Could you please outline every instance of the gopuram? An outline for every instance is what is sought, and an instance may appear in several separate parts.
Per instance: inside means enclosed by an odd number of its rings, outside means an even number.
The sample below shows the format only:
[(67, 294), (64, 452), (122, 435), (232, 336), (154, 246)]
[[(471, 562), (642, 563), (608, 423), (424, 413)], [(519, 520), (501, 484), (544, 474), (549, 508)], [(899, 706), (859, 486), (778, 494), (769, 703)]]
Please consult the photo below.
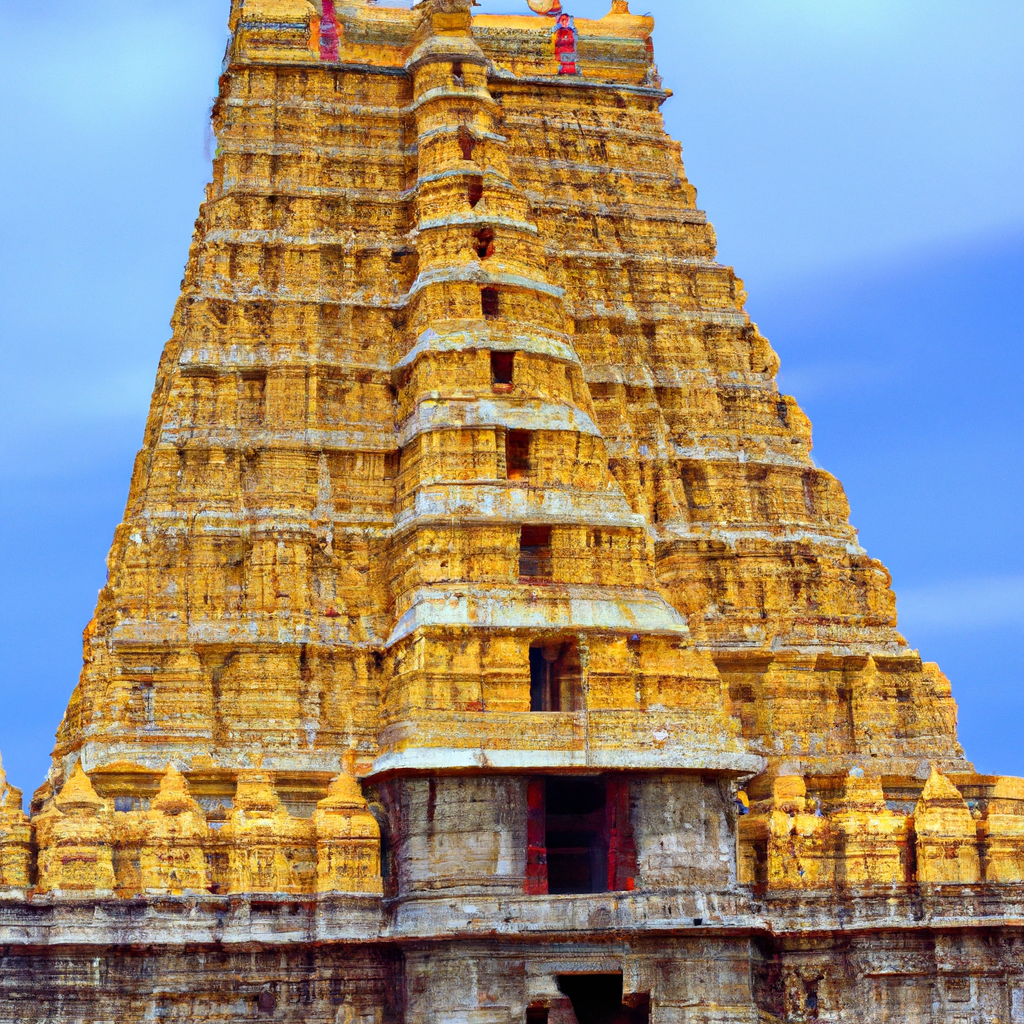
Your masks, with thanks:
[(617, 0), (602, 20), (575, 19), (556, 2), (532, 0), (552, 15), (473, 15), (471, 0), (424, 0), (412, 7), (357, 0), (233, 0), (230, 43), (213, 115), (218, 146), (129, 494), (48, 778), (23, 812), (21, 792), (0, 783), (0, 1023), (301, 1022), (308, 1024), (686, 1024), (1007, 1024), (1024, 1021), (1024, 780), (977, 775), (958, 744), (950, 683), (899, 635), (889, 574), (859, 546), (841, 485), (812, 462), (809, 420), (776, 386), (777, 357), (745, 312), (743, 283), (716, 259), (715, 239), (659, 113), (667, 96), (653, 62), (653, 22)]

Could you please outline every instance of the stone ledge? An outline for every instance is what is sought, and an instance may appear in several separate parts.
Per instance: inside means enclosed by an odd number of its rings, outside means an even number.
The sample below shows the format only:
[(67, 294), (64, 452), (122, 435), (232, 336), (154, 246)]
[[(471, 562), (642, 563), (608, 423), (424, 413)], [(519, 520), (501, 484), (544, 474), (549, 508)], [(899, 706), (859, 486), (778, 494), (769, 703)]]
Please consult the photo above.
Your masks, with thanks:
[(579, 940), (637, 934), (735, 937), (760, 933), (778, 938), (832, 932), (935, 931), (1024, 926), (1024, 885), (946, 885), (806, 893), (758, 901), (743, 887), (716, 893), (668, 891), (559, 896), (426, 895), (391, 901), (359, 896), (204, 895), (123, 899), (69, 896), (57, 893), (30, 897), (14, 893), (0, 893), (0, 946), (27, 947), (220, 945), (224, 947), (293, 946), (314, 942), (398, 944), (426, 939), (564, 937)]

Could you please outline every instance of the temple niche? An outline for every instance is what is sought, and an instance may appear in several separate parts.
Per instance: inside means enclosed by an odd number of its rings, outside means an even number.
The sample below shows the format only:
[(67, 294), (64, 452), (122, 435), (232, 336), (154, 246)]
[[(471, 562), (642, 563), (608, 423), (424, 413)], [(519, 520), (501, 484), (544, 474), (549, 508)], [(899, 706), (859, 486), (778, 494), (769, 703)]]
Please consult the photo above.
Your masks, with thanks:
[(414, 6), (354, 0), (233, 0), (228, 54), (212, 116), (218, 145), (127, 501), (48, 778), (28, 803), (0, 777), (0, 1022), (276, 1021), (384, 1024), (691, 1024), (1024, 1022), (1024, 780), (978, 775), (958, 742), (951, 682), (899, 634), (889, 572), (860, 548), (841, 483), (813, 463), (808, 417), (776, 387), (777, 357), (746, 311), (743, 281), (716, 260), (715, 237), (664, 125), (651, 19), (618, 0), (596, 21), (540, 0), (518, 15), (475, 14), (471, 0), (424, 0)]

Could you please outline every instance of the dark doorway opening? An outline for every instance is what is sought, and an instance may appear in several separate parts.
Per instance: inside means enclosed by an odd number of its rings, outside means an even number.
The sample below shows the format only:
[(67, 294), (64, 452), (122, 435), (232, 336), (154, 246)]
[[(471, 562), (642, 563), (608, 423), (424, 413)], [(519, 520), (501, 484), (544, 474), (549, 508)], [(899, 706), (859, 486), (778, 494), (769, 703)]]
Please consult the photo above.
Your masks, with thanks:
[(628, 775), (616, 773), (605, 777), (585, 778), (570, 776), (533, 777), (528, 783), (527, 864), (524, 890), (528, 895), (571, 894), (630, 891), (635, 888), (638, 864), (631, 820), (631, 787)]
[(452, 65), (452, 76), (453, 84), (459, 87), (464, 87), (465, 83), (464, 67), (462, 62), (454, 62)]
[(526, 1024), (548, 1024), (549, 1020), (549, 1009), (545, 1007), (528, 1007), (526, 1013)]
[(624, 1002), (622, 974), (607, 975), (593, 974), (589, 975), (566, 975), (557, 977), (560, 991), (570, 999), (579, 1024), (648, 1024), (650, 1017), (649, 997), (631, 997), (629, 1006)]
[(468, 188), (468, 201), (471, 208), (475, 208), (483, 198), (484, 186), (482, 176), (474, 176), (470, 178)]
[(553, 575), (551, 543), (551, 528), (544, 526), (524, 526), (521, 530), (520, 544), (519, 573), (521, 579), (531, 580), (550, 581)]
[(561, 646), (541, 646), (530, 648), (531, 712), (557, 712), (562, 710), (559, 681), (554, 667), (561, 654)]
[(604, 779), (580, 779), (565, 777), (557, 777), (546, 780), (546, 841), (549, 894), (595, 893), (607, 891), (608, 837), (606, 833), (606, 783)]
[(525, 431), (509, 430), (506, 435), (506, 473), (509, 480), (526, 480), (530, 470), (531, 440), (531, 432)]
[(491, 352), (490, 356), (492, 384), (496, 386), (512, 386), (514, 382), (514, 352)]
[(498, 318), (500, 310), (500, 302), (498, 289), (492, 288), (484, 288), (481, 292), (481, 309), (484, 318), (489, 320)]

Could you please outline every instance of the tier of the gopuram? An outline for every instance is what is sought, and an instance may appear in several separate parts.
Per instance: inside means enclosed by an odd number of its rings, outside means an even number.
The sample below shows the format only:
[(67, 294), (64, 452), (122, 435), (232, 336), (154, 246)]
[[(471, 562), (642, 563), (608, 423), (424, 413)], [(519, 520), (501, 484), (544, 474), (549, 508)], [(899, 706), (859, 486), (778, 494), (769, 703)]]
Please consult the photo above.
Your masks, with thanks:
[(841, 484), (812, 461), (809, 419), (776, 387), (777, 357), (746, 312), (743, 283), (716, 259), (716, 241), (660, 113), (668, 97), (654, 62), (653, 20), (617, 0), (603, 19), (572, 18), (570, 6), (534, 0), (518, 15), (475, 14), (471, 0), (374, 3), (369, 0), (232, 0), (229, 46), (212, 115), (217, 148), (105, 584), (84, 639), (84, 668), (58, 731), (50, 775), (28, 803), (0, 776), (0, 1024), (221, 1024), (256, 1021), (321, 1024), (1010, 1024), (1024, 1022), (1024, 780), (978, 775), (958, 744), (951, 684), (898, 633), (890, 575), (859, 546)]

